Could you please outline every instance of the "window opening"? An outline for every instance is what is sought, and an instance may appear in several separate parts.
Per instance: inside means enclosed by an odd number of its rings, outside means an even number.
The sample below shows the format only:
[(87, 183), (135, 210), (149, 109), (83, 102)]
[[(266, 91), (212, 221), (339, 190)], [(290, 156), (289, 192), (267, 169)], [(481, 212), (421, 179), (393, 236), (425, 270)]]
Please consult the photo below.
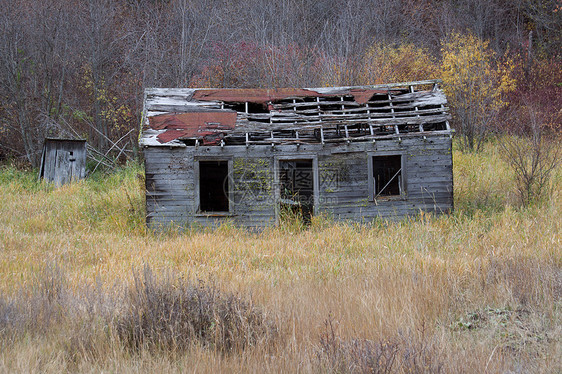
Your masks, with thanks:
[(391, 156), (373, 156), (373, 174), (375, 191), (375, 198), (379, 196), (384, 196), (401, 195), (402, 189), (402, 178), (401, 155), (393, 155)]
[(309, 222), (313, 212), (314, 203), (313, 170), (313, 160), (281, 160), (279, 163), (280, 174), (281, 204), (282, 208), (292, 212), (301, 214), (306, 222)]
[(229, 212), (229, 202), (228, 193), (229, 189), (228, 176), (228, 161), (225, 160), (221, 161), (199, 161), (199, 169), (200, 205), (201, 212)]

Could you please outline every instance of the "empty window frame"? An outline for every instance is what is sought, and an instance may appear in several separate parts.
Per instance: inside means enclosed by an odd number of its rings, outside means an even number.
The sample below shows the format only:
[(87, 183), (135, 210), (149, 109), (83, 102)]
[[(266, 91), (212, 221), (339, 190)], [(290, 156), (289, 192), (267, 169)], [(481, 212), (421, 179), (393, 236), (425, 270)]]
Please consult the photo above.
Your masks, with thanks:
[(230, 212), (229, 195), (229, 164), (228, 160), (199, 161), (199, 209), (201, 213)]
[(371, 163), (372, 193), (373, 198), (375, 199), (382, 196), (399, 196), (403, 194), (403, 183), (402, 160), (402, 155), (387, 155), (383, 156), (371, 156)]

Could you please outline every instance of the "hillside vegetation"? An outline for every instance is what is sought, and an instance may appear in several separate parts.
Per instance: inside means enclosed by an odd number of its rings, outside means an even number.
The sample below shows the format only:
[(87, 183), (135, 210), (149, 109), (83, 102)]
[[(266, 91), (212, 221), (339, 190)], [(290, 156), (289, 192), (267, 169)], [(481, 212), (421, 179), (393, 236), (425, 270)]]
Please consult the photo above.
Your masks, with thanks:
[(36, 174), (5, 165), (0, 171), (0, 372), (148, 372), (225, 372), (354, 372), (443, 373), (559, 372), (562, 368), (562, 169), (557, 169), (545, 198), (525, 208), (519, 207), (512, 172), (500, 156), (500, 147), (488, 141), (480, 153), (454, 152), (455, 212), (448, 216), (421, 215), (397, 222), (382, 221), (369, 225), (334, 223), (327, 217), (315, 217), (309, 228), (293, 218), (257, 234), (226, 225), (215, 230), (155, 233), (145, 231), (142, 167), (130, 164), (114, 174), (94, 176), (84, 181), (58, 189), (36, 180)]
[(3, 0), (0, 16), (0, 159), (17, 158), (38, 167), (45, 137), (83, 138), (100, 153), (119, 158), (134, 158), (142, 115), (144, 90), (148, 87), (268, 88), (367, 85), (441, 78), (453, 116), (451, 124), (464, 138), (465, 147), (479, 148), (482, 136), (490, 130), (507, 131), (509, 126), (524, 127), (529, 112), (535, 113), (539, 122), (561, 130), (562, 76), (562, 5), (559, 0), (349, 0), (344, 3), (331, 0), (256, 0), (234, 1), (188, 0)]

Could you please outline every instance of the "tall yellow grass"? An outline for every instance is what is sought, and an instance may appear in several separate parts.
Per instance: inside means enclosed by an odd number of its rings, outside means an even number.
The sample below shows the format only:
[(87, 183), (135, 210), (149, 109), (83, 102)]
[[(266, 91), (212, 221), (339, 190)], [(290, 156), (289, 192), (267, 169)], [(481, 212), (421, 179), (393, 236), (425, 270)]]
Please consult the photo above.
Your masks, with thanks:
[[(277, 325), (279, 333), (274, 341), (228, 356), (196, 345), (181, 355), (127, 352), (116, 339), (96, 338), (95, 354), (79, 354), (71, 359), (65, 354), (68, 326), (15, 341), (0, 352), (0, 372), (110, 371), (121, 372), (167, 371), (174, 372), (317, 372), (336, 370), (321, 341), (330, 332), (341, 349), (350, 341), (390, 342), (401, 346), (394, 371), (430, 372), (439, 368), (444, 372), (560, 372), (562, 368), (562, 175), (558, 168), (550, 192), (541, 203), (522, 210), (516, 205), (512, 175), (491, 142), (481, 154), (454, 153), (455, 212), (444, 217), (424, 214), (398, 222), (380, 222), (367, 226), (331, 222), (318, 216), (306, 230), (289, 224), (253, 233), (225, 225), (213, 231), (152, 233), (144, 229), (143, 209), (142, 168), (133, 165), (116, 174), (55, 189), (44, 183), (36, 183), (33, 176), (7, 167), (0, 172), (0, 293), (13, 298), (33, 283), (42, 269), (55, 263), (62, 268), (71, 289), (98, 282), (109, 291), (114, 281), (130, 282), (133, 270), (148, 264), (155, 270), (171, 270), (187, 278), (210, 280), (220, 288), (252, 299)], [(418, 352), (422, 364), (410, 367), (405, 352)], [(348, 366), (350, 372), (360, 367)]]

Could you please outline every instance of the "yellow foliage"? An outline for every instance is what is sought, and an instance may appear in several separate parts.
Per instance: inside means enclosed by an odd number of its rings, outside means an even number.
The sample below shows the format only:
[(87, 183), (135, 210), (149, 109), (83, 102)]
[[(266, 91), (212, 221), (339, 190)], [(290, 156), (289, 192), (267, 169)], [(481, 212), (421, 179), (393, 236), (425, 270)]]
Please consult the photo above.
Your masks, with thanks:
[(504, 94), (515, 89), (515, 80), (512, 76), (514, 64), (512, 59), (508, 59), (503, 63), (496, 63), (497, 56), (489, 47), (489, 42), (482, 40), (471, 34), (454, 34), (450, 40), (442, 44), (442, 53), (441, 76), (443, 80), (445, 90), (451, 100), (458, 100), (462, 97), (467, 97), (473, 102), (478, 103), (489, 102), (495, 110), (505, 104), (502, 99)]
[(432, 58), (428, 51), (412, 44), (406, 44), (394, 45), (375, 42), (365, 53), (358, 62), (334, 58), (323, 63), (322, 86), (347, 85), (358, 84), (369, 85), (420, 80), (432, 78), (436, 76), (438, 72), (436, 61)]
[(129, 106), (119, 103), (119, 98), (112, 93), (107, 85), (104, 76), (96, 83), (94, 79), (91, 67), (89, 65), (85, 65), (82, 69), (83, 73), (81, 80), (81, 88), (89, 95), (91, 100), (96, 101), (100, 104), (101, 108), (99, 115), (105, 123), (110, 124), (114, 130), (124, 130), (127, 126), (127, 121), (131, 119), (132, 115), (132, 110)]
[(434, 77), (438, 71), (436, 63), (427, 50), (416, 46), (412, 44), (402, 44), (397, 46), (379, 43), (374, 43), (365, 53), (362, 64), (359, 79), (361, 84), (381, 84), (391, 82), (400, 82), (422, 80)]
[(513, 59), (506, 57), (501, 61), (493, 50), (489, 49), (489, 43), (471, 34), (461, 34), (455, 33), (449, 40), (442, 43), (442, 58), (440, 71), (444, 89), (448, 97), (457, 126), (467, 141), (466, 145), (469, 150), (479, 146), (474, 142), (480, 143), (483, 136), (487, 131), (487, 126), (497, 111), (506, 105), (504, 98), (506, 93), (513, 91), (517, 85), (513, 75), (515, 65)]

